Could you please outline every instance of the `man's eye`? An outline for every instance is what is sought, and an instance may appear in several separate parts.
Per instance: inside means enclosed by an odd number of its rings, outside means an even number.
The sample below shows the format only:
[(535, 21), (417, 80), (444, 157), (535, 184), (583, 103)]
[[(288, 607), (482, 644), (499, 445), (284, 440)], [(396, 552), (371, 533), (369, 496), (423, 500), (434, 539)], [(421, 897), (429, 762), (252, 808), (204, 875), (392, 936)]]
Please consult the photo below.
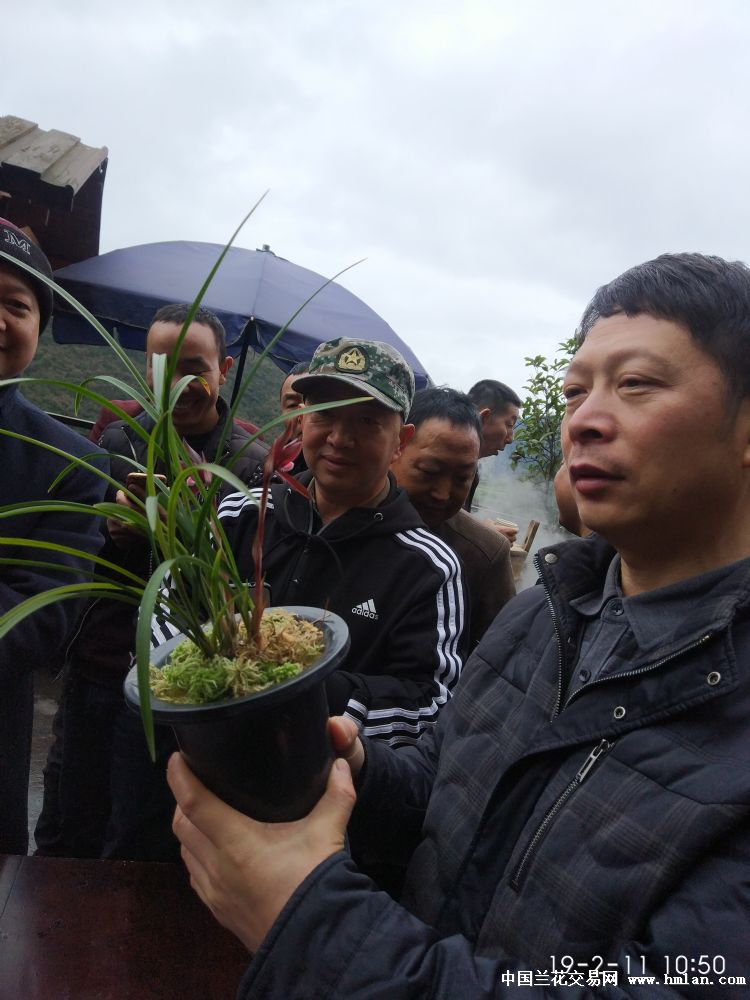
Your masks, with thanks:
[(619, 385), (624, 388), (639, 388), (653, 384), (653, 380), (643, 376), (627, 376), (622, 378)]
[(28, 312), (30, 308), (29, 304), (22, 300), (14, 299), (6, 300), (7, 306), (17, 312)]
[(562, 394), (563, 400), (567, 403), (569, 403), (582, 394), (583, 390), (579, 387), (575, 386), (567, 386), (563, 388)]

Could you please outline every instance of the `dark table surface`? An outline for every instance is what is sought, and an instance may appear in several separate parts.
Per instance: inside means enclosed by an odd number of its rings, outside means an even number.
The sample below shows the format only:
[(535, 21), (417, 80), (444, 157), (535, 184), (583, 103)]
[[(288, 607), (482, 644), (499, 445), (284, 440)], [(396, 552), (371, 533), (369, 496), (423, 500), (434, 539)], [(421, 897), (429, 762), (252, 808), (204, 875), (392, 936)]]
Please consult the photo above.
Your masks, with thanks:
[(192, 891), (184, 868), (180, 865), (13, 856), (0, 854), (0, 1000), (140, 1000), (144, 998), (213, 1000), (233, 997), (250, 957), (238, 940), (219, 925)]

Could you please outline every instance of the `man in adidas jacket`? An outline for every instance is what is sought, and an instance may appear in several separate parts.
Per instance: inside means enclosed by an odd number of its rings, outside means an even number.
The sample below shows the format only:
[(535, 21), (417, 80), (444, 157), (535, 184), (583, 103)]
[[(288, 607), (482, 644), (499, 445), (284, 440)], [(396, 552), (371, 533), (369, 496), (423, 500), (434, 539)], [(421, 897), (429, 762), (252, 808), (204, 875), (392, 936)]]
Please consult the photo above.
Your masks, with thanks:
[[(327, 682), (330, 711), (352, 717), (365, 734), (396, 746), (415, 742), (435, 721), (459, 677), (463, 656), (464, 598), (460, 563), (451, 549), (429, 531), (387, 469), (414, 430), (403, 422), (414, 392), (413, 374), (397, 351), (384, 344), (342, 338), (319, 346), (312, 359), (308, 373), (294, 381), (294, 389), (303, 393), (306, 404), (342, 401), (341, 406), (303, 415), (303, 451), (309, 470), (299, 478), (309, 491), (310, 500), (285, 484), (272, 486), (264, 539), (264, 577), (273, 604), (311, 605), (329, 609), (344, 618), (351, 631), (351, 650), (344, 664)], [(257, 523), (257, 503), (239, 494), (232, 494), (220, 505), (219, 514), (242, 571), (255, 580), (251, 551)]]

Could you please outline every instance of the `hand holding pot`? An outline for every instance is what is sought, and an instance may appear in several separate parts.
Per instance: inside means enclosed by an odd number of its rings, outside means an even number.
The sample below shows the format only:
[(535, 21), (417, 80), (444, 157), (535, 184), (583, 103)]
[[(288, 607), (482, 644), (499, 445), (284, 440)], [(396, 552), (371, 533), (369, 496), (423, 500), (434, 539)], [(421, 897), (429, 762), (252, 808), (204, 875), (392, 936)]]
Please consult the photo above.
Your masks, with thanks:
[(331, 769), (325, 793), (308, 816), (295, 822), (267, 824), (255, 821), (231, 808), (206, 789), (192, 773), (180, 755), (176, 752), (169, 760), (167, 777), (177, 803), (173, 825), (174, 832), (182, 844), (182, 856), (191, 877), (191, 885), (219, 922), (236, 935), (251, 952), (256, 951), (296, 888), (325, 859), (344, 848), (345, 831), (356, 798), (348, 763), (337, 759)]
[(357, 778), (364, 763), (364, 750), (363, 745), (358, 735), (359, 730), (356, 724), (352, 719), (342, 716), (334, 716), (329, 719), (328, 728), (330, 740), (338, 757), (343, 758), (349, 765), (353, 779)]

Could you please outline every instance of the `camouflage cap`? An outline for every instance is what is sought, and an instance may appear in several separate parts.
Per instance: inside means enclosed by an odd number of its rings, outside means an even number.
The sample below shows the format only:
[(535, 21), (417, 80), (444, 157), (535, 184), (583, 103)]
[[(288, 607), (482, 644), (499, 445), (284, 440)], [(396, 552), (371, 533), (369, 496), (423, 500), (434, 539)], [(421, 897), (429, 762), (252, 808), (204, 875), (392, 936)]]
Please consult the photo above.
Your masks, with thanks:
[(414, 377), (411, 368), (396, 349), (385, 343), (349, 338), (339, 338), (319, 345), (312, 357), (307, 374), (302, 375), (292, 383), (293, 390), (306, 394), (324, 379), (342, 382), (362, 391), (362, 395), (369, 396), (390, 409), (399, 412), (405, 417), (410, 408), (415, 389)]

